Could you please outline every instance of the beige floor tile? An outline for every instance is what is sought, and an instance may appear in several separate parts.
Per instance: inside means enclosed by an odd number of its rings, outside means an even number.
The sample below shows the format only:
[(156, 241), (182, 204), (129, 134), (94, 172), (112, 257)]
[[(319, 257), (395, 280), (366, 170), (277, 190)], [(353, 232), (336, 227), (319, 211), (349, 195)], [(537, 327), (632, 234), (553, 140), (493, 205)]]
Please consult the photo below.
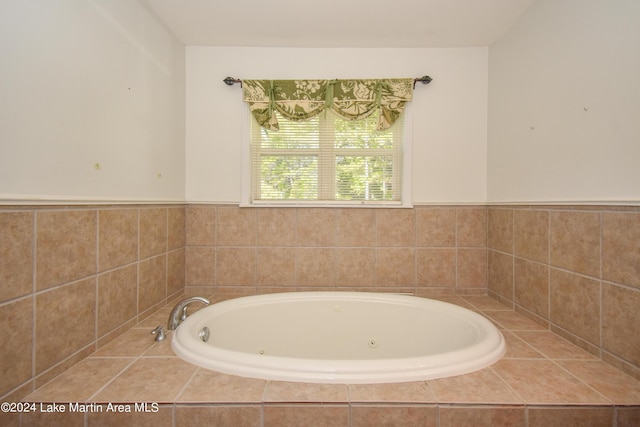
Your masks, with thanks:
[[(33, 303), (33, 298), (24, 298), (0, 306), (0, 316), (4, 330), (0, 338), (0, 370), (2, 381), (0, 385), (0, 395), (10, 392), (14, 388), (19, 386), (31, 378), (33, 366), (33, 350), (34, 346), (33, 335), (34, 322)], [(0, 260), (0, 269), (2, 264)]]
[(448, 208), (440, 208), (426, 207), (424, 208), (415, 209), (416, 221), (416, 243), (419, 246), (432, 247), (451, 247), (456, 245), (456, 210)]
[[(162, 325), (166, 330), (168, 323), (169, 318), (171, 311), (171, 307), (166, 307), (160, 310), (143, 320), (138, 323), (134, 328), (153, 329), (157, 326)], [(192, 312), (194, 308), (192, 306), (191, 310)]]
[(504, 359), (494, 364), (493, 369), (529, 404), (565, 404), (569, 405), (580, 404), (611, 404), (609, 400), (549, 360), (524, 360)]
[(148, 350), (154, 343), (154, 337), (150, 333), (151, 329), (130, 329), (95, 352), (92, 356), (95, 357), (138, 357)]
[(186, 406), (177, 406), (175, 410), (175, 427), (213, 426), (248, 427), (259, 427), (262, 425), (261, 408), (259, 405), (231, 405), (199, 406), (190, 405)]
[(616, 404), (621, 405), (640, 405), (640, 381), (630, 376), (599, 360), (592, 361), (564, 361), (558, 362), (562, 367), (566, 369), (581, 380), (602, 394)]
[[(34, 349), (36, 373), (41, 373), (61, 362), (68, 357), (90, 346), (92, 347), (96, 339), (96, 280), (95, 275), (82, 280), (49, 290), (35, 295), (35, 334)], [(69, 322), (73, 320), (72, 327)]]
[(66, 427), (84, 427), (84, 414), (81, 412), (72, 412), (68, 411), (62, 412), (48, 412), (45, 410), (37, 410), (37, 411), (21, 414), (20, 426), (29, 427), (38, 427), (42, 426), (51, 427), (57, 426)]
[(506, 342), (506, 352), (503, 358), (527, 358), (525, 359), (534, 358), (544, 358), (544, 356), (538, 351), (529, 345), (515, 334), (511, 332), (507, 331), (502, 331), (503, 336)]
[(143, 357), (177, 357), (171, 346), (172, 332), (168, 332), (164, 341), (156, 342), (143, 354)]
[(34, 244), (33, 233), (33, 213), (27, 212), (1, 212), (0, 217), (0, 284), (0, 301), (4, 302), (17, 297), (28, 294), (32, 291), (33, 273), (33, 248)]
[(314, 384), (276, 381), (270, 381), (267, 386), (264, 398), (264, 402), (348, 402), (347, 389), (347, 385), (337, 384)]
[(391, 426), (414, 427), (436, 427), (438, 424), (438, 408), (434, 406), (418, 405), (413, 405), (409, 406), (399, 405), (382, 406), (376, 405), (353, 405), (351, 413), (351, 427)]
[(96, 253), (97, 247), (97, 210), (57, 210), (55, 211), (41, 211), (36, 214), (37, 229), (36, 234), (37, 243), (36, 248), (36, 287), (38, 291), (57, 285), (70, 282), (94, 274), (97, 269)]
[(179, 397), (177, 401), (184, 403), (212, 402), (217, 403), (249, 403), (262, 402), (263, 397), (267, 381), (263, 380), (228, 375), (201, 368), (198, 368), (196, 373)]
[(405, 383), (373, 384), (354, 384), (348, 385), (349, 399), (352, 402), (375, 402), (418, 403), (432, 403), (436, 401), (435, 395), (426, 382), (409, 382)]
[(523, 406), (497, 406), (477, 407), (457, 406), (445, 406), (439, 408), (440, 422), (438, 427), (463, 427), (467, 426), (478, 427), (495, 427), (499, 426), (506, 427), (524, 427), (527, 425), (526, 416), (526, 408)]
[(433, 391), (439, 403), (478, 403), (523, 404), (522, 399), (490, 368), (488, 368), (468, 374), (428, 381), (428, 384)]
[(633, 407), (618, 407), (616, 411), (616, 415), (618, 426), (640, 426), (640, 406), (635, 406)]
[(20, 427), (20, 420), (21, 414), (18, 412), (4, 412), (0, 411), (0, 425), (7, 427)]
[(297, 405), (265, 405), (264, 412), (263, 427), (302, 426), (349, 427), (349, 405)]
[(513, 311), (484, 311), (483, 314), (503, 328), (509, 330), (546, 330), (544, 327), (521, 315)]
[(456, 295), (444, 295), (430, 294), (426, 293), (425, 295), (417, 295), (430, 299), (438, 300), (456, 305), (472, 310), (476, 310), (476, 307), (463, 298)]
[(117, 377), (103, 390), (90, 399), (94, 402), (148, 402), (169, 403), (173, 402), (182, 388), (190, 379), (197, 368), (193, 365), (176, 358), (144, 358), (138, 360)]
[(87, 358), (82, 361), (36, 391), (25, 398), (25, 401), (42, 402), (84, 402), (104, 386), (135, 360), (132, 358)]
[[(598, 407), (533, 407), (528, 409), (528, 423), (529, 427), (548, 427), (587, 426), (609, 426), (614, 425), (614, 409), (610, 407), (606, 407), (602, 408)], [(616, 424), (622, 426), (631, 424)]]
[(544, 355), (552, 359), (596, 359), (596, 357), (577, 346), (573, 344), (553, 333), (548, 331), (519, 331), (514, 333)]
[[(105, 406), (104, 412), (96, 412), (88, 413), (88, 426), (113, 427), (123, 427), (127, 426), (144, 427), (172, 427), (173, 423), (173, 409), (169, 406), (159, 406), (155, 408), (148, 403), (147, 410), (151, 412), (144, 412), (136, 411), (135, 402), (128, 405), (132, 412), (107, 412)], [(156, 408), (158, 412), (153, 412)]]
[(139, 257), (142, 259), (157, 255), (165, 251), (167, 247), (167, 212), (166, 208), (160, 207), (151, 207), (149, 208), (143, 208), (139, 210)]

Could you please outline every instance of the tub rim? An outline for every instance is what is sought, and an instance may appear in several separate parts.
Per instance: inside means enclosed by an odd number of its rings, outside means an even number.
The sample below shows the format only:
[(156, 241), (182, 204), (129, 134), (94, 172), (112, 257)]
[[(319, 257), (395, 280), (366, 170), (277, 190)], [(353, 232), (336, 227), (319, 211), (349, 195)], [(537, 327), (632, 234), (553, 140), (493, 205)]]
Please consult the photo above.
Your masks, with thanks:
[[(403, 294), (343, 291), (299, 291), (245, 296), (222, 301), (201, 309), (187, 318), (173, 333), (171, 345), (177, 356), (190, 363), (211, 370), (233, 375), (268, 380), (316, 383), (351, 384), (389, 383), (429, 380), (470, 373), (489, 366), (501, 359), (506, 350), (505, 340), (498, 328), (489, 320), (480, 314), (466, 308), (439, 300)], [(327, 301), (346, 300), (362, 302), (382, 302), (424, 307), (433, 306), (446, 310), (473, 322), (485, 335), (482, 341), (458, 350), (433, 355), (372, 360), (295, 358), (241, 352), (203, 344), (194, 337), (198, 335), (195, 326), (212, 310), (230, 311), (235, 308), (274, 303), (316, 300)]]

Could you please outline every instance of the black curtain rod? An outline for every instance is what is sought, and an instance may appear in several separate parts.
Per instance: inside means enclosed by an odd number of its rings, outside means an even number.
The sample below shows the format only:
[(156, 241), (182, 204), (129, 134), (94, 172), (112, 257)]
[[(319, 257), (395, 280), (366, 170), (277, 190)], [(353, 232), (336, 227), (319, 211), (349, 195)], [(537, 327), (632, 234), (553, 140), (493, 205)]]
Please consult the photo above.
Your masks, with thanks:
[[(233, 84), (239, 83), (241, 88), (242, 86), (242, 80), (231, 77), (227, 77), (222, 81), (226, 84), (230, 86), (235, 85)], [(414, 89), (417, 82), (420, 82), (424, 84), (429, 84), (432, 80), (432, 78), (426, 75), (421, 77), (413, 79), (415, 80), (413, 85)]]

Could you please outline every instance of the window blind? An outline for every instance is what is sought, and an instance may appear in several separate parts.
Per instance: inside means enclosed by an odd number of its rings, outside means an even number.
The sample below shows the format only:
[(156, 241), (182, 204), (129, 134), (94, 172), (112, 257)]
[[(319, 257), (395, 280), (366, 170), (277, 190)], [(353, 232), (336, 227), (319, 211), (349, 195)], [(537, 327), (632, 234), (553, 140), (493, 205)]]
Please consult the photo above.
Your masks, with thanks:
[(288, 204), (301, 202), (307, 204), (377, 204), (388, 205), (400, 204), (402, 199), (404, 115), (400, 116), (389, 129), (377, 130), (381, 112), (375, 111), (367, 117), (356, 120), (347, 120), (327, 110), (309, 119), (298, 121), (283, 117), (279, 112), (274, 112), (280, 128), (276, 131), (269, 130), (258, 124), (256, 120), (251, 120), (251, 132), (250, 163), (252, 204)]

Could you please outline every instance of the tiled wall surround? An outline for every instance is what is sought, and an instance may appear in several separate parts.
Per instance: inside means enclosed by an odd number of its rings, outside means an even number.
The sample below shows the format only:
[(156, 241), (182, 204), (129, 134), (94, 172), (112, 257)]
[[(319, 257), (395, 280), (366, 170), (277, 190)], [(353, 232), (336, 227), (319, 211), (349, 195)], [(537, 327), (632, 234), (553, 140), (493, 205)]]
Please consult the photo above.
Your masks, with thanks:
[(640, 268), (640, 209), (610, 206), (606, 207), (505, 207), (488, 208), (488, 286), (490, 295), (513, 305), (515, 309), (542, 324), (611, 364), (640, 379)]
[(187, 206), (186, 261), (186, 284), (190, 293), (209, 292), (213, 287), (219, 292), (246, 294), (299, 290), (342, 290), (410, 292), (418, 295), (433, 292), (486, 292), (487, 284), (486, 248), (487, 234), (486, 207), (418, 207), (411, 209), (287, 208), (240, 208), (232, 206)]
[(166, 304), (168, 299), (184, 291), (185, 206), (154, 206), (88, 207), (0, 207), (0, 317), (3, 321), (3, 332), (0, 336), (0, 396), (21, 397), (47, 381)]
[(640, 249), (640, 208), (596, 207), (418, 206), (413, 209), (369, 209), (239, 208), (233, 205), (37, 207), (8, 206), (0, 209), (0, 318), (5, 319), (5, 333), (0, 336), (0, 396), (18, 399), (94, 351), (187, 288), (187, 292), (222, 297), (287, 290), (324, 289), (414, 292), (419, 295), (438, 293), (482, 294), (486, 291), (614, 365), (640, 378)]

